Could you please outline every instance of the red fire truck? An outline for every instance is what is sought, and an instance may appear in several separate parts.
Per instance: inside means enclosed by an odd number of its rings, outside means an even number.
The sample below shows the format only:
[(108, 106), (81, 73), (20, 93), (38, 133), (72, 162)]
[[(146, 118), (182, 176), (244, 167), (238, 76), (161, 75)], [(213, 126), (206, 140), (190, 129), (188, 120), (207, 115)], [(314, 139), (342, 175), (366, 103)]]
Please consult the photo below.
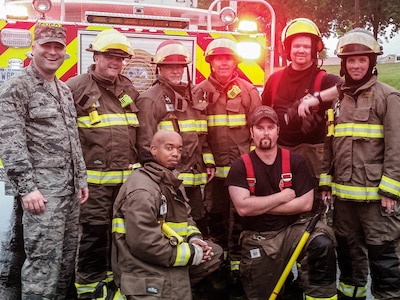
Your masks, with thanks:
[(5, 16), (0, 21), (0, 84), (29, 63), (34, 26), (38, 20), (49, 22), (62, 23), (67, 29), (67, 58), (56, 74), (63, 81), (78, 74), (86, 72), (87, 68), (92, 62), (92, 56), (90, 52), (85, 51), (98, 32), (111, 27), (121, 31), (130, 39), (135, 49), (135, 57), (127, 61), (122, 72), (131, 79), (138, 91), (144, 91), (155, 79), (155, 66), (150, 62), (158, 44), (167, 39), (175, 39), (180, 41), (191, 50), (192, 56), (191, 73), (194, 84), (200, 82), (210, 74), (209, 64), (205, 62), (203, 54), (210, 41), (221, 36), (227, 36), (237, 41), (239, 52), (244, 61), (239, 66), (239, 75), (259, 87), (263, 85), (268, 73), (273, 70), (273, 39), (268, 43), (267, 34), (257, 31), (257, 27), (247, 28), (245, 32), (241, 31), (242, 20), (237, 19), (236, 2), (260, 2), (270, 10), (271, 17), (270, 36), (274, 36), (275, 25), (275, 16), (272, 7), (264, 0), (240, 0), (230, 1), (230, 6), (221, 7), (221, 0), (214, 1), (208, 10), (190, 7), (196, 2), (188, 0), (138, 0), (130, 1), (122, 0), (116, 1), (88, 0), (84, 1), (66, 0), (37, 0), (31, 1), (19, 0), (5, 1)]

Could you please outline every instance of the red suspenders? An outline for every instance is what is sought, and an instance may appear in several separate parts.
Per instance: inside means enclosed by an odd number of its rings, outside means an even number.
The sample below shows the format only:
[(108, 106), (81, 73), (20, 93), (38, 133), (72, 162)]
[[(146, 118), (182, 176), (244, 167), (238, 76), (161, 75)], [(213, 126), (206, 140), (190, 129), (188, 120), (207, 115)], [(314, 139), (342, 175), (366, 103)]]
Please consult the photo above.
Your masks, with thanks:
[[(282, 169), (281, 180), (280, 185), (281, 189), (288, 188), (292, 186), (292, 175), (290, 167), (290, 154), (289, 150), (280, 147), (282, 155)], [(244, 162), (246, 170), (246, 178), (249, 186), (250, 194), (254, 196), (255, 190), (256, 178), (255, 178), (253, 165), (251, 161), (249, 153), (246, 153), (241, 156)]]
[[(276, 72), (275, 77), (272, 84), (271, 98), (272, 104), (271, 102), (271, 107), (273, 107), (279, 83), (283, 74), (283, 70), (280, 70)], [(314, 83), (313, 92), (316, 92), (321, 90), (321, 89), (322, 80), (327, 71), (324, 70), (320, 70), (316, 76), (315, 79)]]

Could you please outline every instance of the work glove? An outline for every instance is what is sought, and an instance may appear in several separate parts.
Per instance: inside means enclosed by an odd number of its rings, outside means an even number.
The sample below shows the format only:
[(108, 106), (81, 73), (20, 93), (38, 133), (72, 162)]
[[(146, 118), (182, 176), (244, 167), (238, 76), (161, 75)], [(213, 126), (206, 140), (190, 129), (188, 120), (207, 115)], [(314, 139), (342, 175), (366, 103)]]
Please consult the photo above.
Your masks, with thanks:
[(202, 262), (203, 258), (203, 250), (200, 245), (194, 244), (190, 244), (191, 253), (192, 253), (188, 264), (191, 265), (198, 265)]
[(300, 100), (298, 100), (294, 102), (291, 107), (289, 107), (285, 115), (284, 114), (285, 122), (288, 126), (299, 128), (300, 127), (302, 123), (302, 119), (298, 114), (298, 107), (300, 103)]
[(313, 132), (321, 123), (323, 119), (317, 112), (313, 111), (310, 115), (309, 113), (306, 118), (304, 118), (302, 123), (301, 130), (305, 135), (307, 135)]
[(298, 107), (300, 103), (300, 100), (296, 100), (293, 104), (287, 111), (285, 115), (285, 121), (288, 126), (300, 128), (302, 133), (305, 135), (311, 134), (321, 123), (323, 121), (323, 117), (319, 115), (316, 111), (311, 110), (311, 113), (304, 118), (300, 117), (298, 114)]

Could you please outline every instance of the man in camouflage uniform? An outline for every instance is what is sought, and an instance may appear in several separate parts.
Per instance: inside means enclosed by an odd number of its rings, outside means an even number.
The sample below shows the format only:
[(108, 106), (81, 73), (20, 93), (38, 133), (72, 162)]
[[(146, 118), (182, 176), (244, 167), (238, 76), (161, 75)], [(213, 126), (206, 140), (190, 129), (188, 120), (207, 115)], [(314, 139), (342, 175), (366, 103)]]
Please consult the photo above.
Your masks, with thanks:
[(32, 62), (25, 70), (2, 85), (0, 91), (0, 154), (9, 180), (8, 184), (22, 204), (24, 210), (23, 217), (24, 246), (26, 258), (21, 271), (22, 291), (22, 299), (65, 299), (72, 277), (78, 239), (79, 202), (84, 203), (89, 195), (86, 180), (86, 171), (76, 125), (76, 114), (71, 94), (67, 86), (55, 77), (55, 73), (65, 59), (66, 32), (64, 27), (36, 24), (32, 49)]

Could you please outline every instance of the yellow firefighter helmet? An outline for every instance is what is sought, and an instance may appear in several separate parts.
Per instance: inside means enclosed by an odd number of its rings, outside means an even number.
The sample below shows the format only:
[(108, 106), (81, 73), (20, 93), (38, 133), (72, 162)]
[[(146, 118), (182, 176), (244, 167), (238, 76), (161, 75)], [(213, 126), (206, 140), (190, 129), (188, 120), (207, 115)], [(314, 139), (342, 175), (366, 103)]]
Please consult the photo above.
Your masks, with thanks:
[(237, 53), (237, 46), (235, 42), (235, 41), (225, 37), (221, 37), (221, 38), (214, 39), (214, 40), (210, 42), (206, 49), (205, 54), (205, 59), (209, 64), (213, 56), (222, 55), (228, 55), (232, 56), (237, 60), (235, 61), (240, 62), (240, 59)]
[(159, 45), (153, 58), (153, 63), (161, 65), (166, 64), (175, 64), (180, 65), (178, 64), (186, 65), (191, 62), (189, 50), (180, 42), (175, 40), (168, 40), (163, 42)]
[(290, 51), (291, 42), (293, 38), (299, 35), (307, 35), (311, 36), (312, 40), (315, 41), (316, 49), (317, 52), (321, 52), (324, 48), (324, 44), (323, 43), (321, 34), (318, 28), (314, 22), (306, 18), (297, 18), (289, 22), (285, 27), (282, 32), (282, 42), (286, 50), (286, 51)]
[(86, 50), (92, 52), (96, 52), (107, 53), (111, 55), (120, 57), (125, 58), (132, 58), (134, 53), (130, 42), (127, 37), (118, 31), (114, 29), (108, 29), (101, 32), (96, 36), (94, 40), (89, 46)]
[(354, 55), (374, 54), (379, 55), (383, 54), (382, 48), (376, 40), (370, 31), (362, 28), (356, 28), (343, 35), (339, 40), (335, 52), (338, 57), (342, 57)]

